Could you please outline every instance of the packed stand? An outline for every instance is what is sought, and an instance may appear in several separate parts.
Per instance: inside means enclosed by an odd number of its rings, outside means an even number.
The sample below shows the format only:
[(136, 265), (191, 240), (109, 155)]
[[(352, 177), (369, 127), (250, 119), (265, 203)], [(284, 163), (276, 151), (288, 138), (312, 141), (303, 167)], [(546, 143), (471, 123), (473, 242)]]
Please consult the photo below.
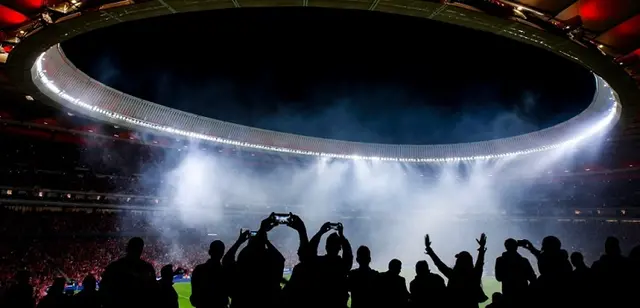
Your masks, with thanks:
[[(260, 307), (279, 305), (290, 307), (345, 307), (350, 298), (352, 307), (424, 307), (428, 306), (475, 307), (491, 298), (493, 307), (563, 306), (577, 302), (622, 307), (633, 305), (630, 291), (638, 285), (640, 247), (631, 248), (629, 257), (623, 256), (619, 237), (604, 237), (604, 255), (599, 245), (583, 248), (564, 246), (556, 236), (546, 236), (539, 244), (526, 240), (507, 239), (504, 243), (505, 249), (494, 262), (487, 256), (487, 238), (483, 233), (477, 240), (477, 255), (464, 251), (455, 253), (455, 264), (451, 267), (442, 259), (446, 250), (434, 249), (435, 236), (424, 236), (424, 251), (434, 268), (425, 259), (416, 263), (414, 279), (408, 283), (402, 275), (403, 262), (398, 259), (391, 259), (385, 272), (377, 272), (371, 268), (373, 251), (368, 247), (361, 245), (353, 256), (351, 244), (345, 236), (342, 223), (325, 223), (310, 239), (302, 219), (292, 214), (273, 214), (261, 221), (258, 231), (241, 230), (235, 242), (226, 249), (222, 239), (214, 240), (209, 246), (204, 239), (178, 245), (155, 238), (134, 237), (125, 245), (125, 238), (65, 237), (23, 239), (1, 246), (2, 264), (0, 275), (6, 307), (32, 307), (38, 298), (40, 307), (67, 307), (76, 303), (92, 303), (90, 307), (139, 307), (151, 304), (161, 307), (177, 307), (177, 297), (172, 287), (175, 274), (191, 273), (191, 303), (196, 307)], [(283, 252), (270, 241), (279, 241), (271, 229), (283, 224), (298, 232), (298, 248)], [(482, 288), (482, 279), (489, 266), (502, 287), (502, 293), (485, 294)], [(575, 233), (605, 234), (609, 232), (620, 232), (620, 226), (575, 225)], [(65, 285), (81, 282), (85, 289), (77, 295), (64, 293)], [(282, 276), (289, 258), (296, 260), (289, 281)], [(638, 243), (634, 228), (629, 228), (627, 234), (620, 234), (625, 242)], [(324, 248), (327, 254), (319, 253), (321, 238), (328, 234)], [(592, 238), (589, 243), (597, 243), (597, 238)], [(595, 261), (585, 260), (585, 254)]]

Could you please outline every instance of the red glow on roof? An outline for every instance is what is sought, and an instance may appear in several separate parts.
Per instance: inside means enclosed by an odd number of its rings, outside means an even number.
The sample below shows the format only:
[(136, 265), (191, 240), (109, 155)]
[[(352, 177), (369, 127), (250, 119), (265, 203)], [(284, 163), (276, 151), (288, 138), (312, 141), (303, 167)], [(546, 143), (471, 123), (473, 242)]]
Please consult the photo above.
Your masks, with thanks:
[[(18, 7), (26, 9), (30, 11), (38, 9), (44, 6), (45, 1), (41, 0), (14, 0), (14, 1)], [(55, 1), (50, 1), (53, 2)]]
[(640, 15), (637, 15), (632, 18), (626, 21), (615, 27), (612, 31), (615, 31), (616, 35), (625, 36), (637, 36), (640, 32)]
[[(579, 13), (584, 19), (591, 20), (599, 20), (606, 17), (607, 15), (605, 11), (607, 10), (607, 6), (604, 1), (598, 0), (581, 0), (579, 6)], [(610, 0), (608, 1), (614, 1)]]
[(0, 5), (0, 27), (5, 26), (15, 26), (27, 21), (27, 17), (21, 13), (14, 10), (3, 5)]
[(621, 52), (628, 52), (637, 46), (635, 43), (640, 40), (640, 15), (637, 15), (619, 24), (599, 37), (598, 40), (599, 41), (606, 45), (616, 46)]
[(634, 14), (639, 8), (637, 0), (580, 0), (578, 3), (578, 12), (582, 18), (586, 27), (593, 30), (604, 30), (610, 28), (619, 22), (622, 22)]

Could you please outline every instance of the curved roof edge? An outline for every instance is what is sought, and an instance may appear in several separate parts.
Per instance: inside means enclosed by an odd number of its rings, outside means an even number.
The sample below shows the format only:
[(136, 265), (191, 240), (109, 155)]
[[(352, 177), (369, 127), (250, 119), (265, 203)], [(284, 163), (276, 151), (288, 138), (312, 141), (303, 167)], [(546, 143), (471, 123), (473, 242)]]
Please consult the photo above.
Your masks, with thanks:
[(66, 58), (58, 44), (39, 56), (32, 68), (33, 81), (40, 91), (58, 103), (92, 117), (125, 126), (151, 129), (161, 133), (260, 150), (336, 158), (415, 162), (462, 161), (507, 157), (544, 151), (573, 145), (605, 129), (619, 117), (620, 109), (612, 89), (599, 77), (595, 77), (596, 89), (593, 101), (584, 111), (569, 120), (549, 128), (518, 136), (481, 142), (435, 145), (401, 145), (362, 143), (316, 138), (259, 129), (203, 117), (156, 104), (121, 92), (96, 81), (79, 70)]
[[(399, 5), (407, 1), (393, 0), (388, 3), (375, 7), (378, 11), (426, 17), (498, 34), (552, 51), (583, 65), (614, 80), (612, 85), (618, 91), (617, 95), (611, 90), (603, 91), (608, 85), (597, 77), (598, 89), (591, 105), (576, 117), (551, 128), (532, 133), (509, 138), (472, 143), (441, 145), (386, 145), (350, 142), (307, 137), (261, 130), (192, 115), (138, 99), (135, 103), (156, 113), (140, 113), (135, 117), (127, 117), (113, 110), (95, 106), (99, 110), (98, 114), (79, 107), (91, 116), (137, 128), (150, 128), (161, 133), (206, 140), (261, 150), (339, 158), (404, 161), (409, 162), (460, 161), (512, 156), (553, 149), (567, 145), (571, 146), (615, 122), (621, 114), (617, 101), (620, 96), (627, 109), (627, 96), (632, 92), (625, 75), (602, 57), (564, 38), (558, 37), (518, 23), (439, 4), (424, 3), (425, 9)], [(13, 51), (9, 60), (11, 76), (29, 93), (46, 102), (53, 104), (64, 104), (78, 110), (78, 104), (70, 104), (71, 100), (79, 101), (79, 96), (70, 100), (54, 94), (44, 81), (55, 82), (42, 76), (34, 64), (43, 50), (59, 54), (59, 65), (66, 64), (71, 69), (64, 78), (83, 78), (86, 86), (88, 77), (73, 67), (58, 48), (48, 49), (52, 45), (84, 32), (103, 27), (119, 22), (166, 14), (161, 7), (151, 7), (147, 4), (130, 6), (124, 15), (113, 18), (115, 11), (123, 11), (119, 8), (105, 12), (89, 12), (84, 15), (60, 24), (55, 25), (36, 33), (22, 43)], [(162, 119), (175, 119), (181, 117), (192, 117), (190, 129), (184, 129), (185, 122), (162, 123)], [(333, 1), (331, 7), (342, 8), (350, 2), (346, 1)], [(120, 92), (93, 81), (89, 85), (102, 87), (110, 92)], [(203, 123), (210, 121), (205, 126), (192, 124), (198, 121)], [(152, 114), (156, 117), (154, 122), (146, 120)], [(267, 1), (263, 1), (261, 6), (273, 6)], [(614, 101), (608, 106), (602, 105), (608, 101)], [(596, 132), (590, 127), (600, 127)], [(127, 106), (122, 103), (120, 109)]]

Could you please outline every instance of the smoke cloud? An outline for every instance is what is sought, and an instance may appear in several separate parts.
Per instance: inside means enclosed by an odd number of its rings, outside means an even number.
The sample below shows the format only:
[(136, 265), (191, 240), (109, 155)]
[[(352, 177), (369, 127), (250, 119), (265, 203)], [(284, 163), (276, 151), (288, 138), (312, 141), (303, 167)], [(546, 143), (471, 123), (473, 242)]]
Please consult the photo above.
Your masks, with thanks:
[[(530, 227), (525, 223), (510, 223), (504, 219), (503, 213), (514, 209), (545, 194), (531, 178), (543, 175), (560, 161), (570, 159), (571, 153), (553, 152), (518, 160), (505, 159), (454, 164), (420, 165), (386, 162), (350, 161), (327, 159), (317, 159), (304, 166), (282, 165), (266, 170), (249, 167), (241, 161), (215, 152), (211, 153), (192, 146), (190, 152), (177, 154), (173, 166), (158, 167), (156, 172), (146, 174), (145, 179), (152, 179), (148, 185), (157, 185), (157, 178), (161, 177), (163, 184), (158, 194), (169, 199), (161, 205), (176, 222), (159, 235), (169, 242), (180, 243), (178, 230), (188, 229), (200, 234), (211, 233), (222, 236), (226, 240), (233, 240), (239, 228), (257, 229), (260, 219), (273, 211), (292, 212), (301, 216), (307, 224), (309, 236), (313, 235), (324, 222), (344, 222), (346, 234), (355, 250), (360, 244), (372, 247), (375, 266), (384, 270), (389, 259), (398, 258), (407, 264), (409, 274), (413, 263), (423, 258), (423, 235), (430, 233), (435, 246), (445, 259), (462, 250), (475, 251), (475, 240), (483, 231), (491, 238), (490, 259), (502, 251), (501, 242), (508, 237), (527, 238), (536, 241), (551, 233), (562, 234), (562, 230), (553, 225), (541, 229)], [(277, 227), (270, 236), (277, 245), (295, 251), (298, 240), (294, 230), (284, 227)], [(166, 217), (162, 217), (156, 224), (166, 223)], [(152, 222), (158, 218), (149, 216)]]

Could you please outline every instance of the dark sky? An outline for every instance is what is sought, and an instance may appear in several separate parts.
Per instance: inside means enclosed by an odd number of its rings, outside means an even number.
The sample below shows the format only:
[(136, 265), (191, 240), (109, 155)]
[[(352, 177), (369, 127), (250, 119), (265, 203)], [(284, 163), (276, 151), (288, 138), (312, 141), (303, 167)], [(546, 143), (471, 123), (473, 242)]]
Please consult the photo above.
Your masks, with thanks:
[(75, 64), (94, 78), (125, 92), (162, 104), (198, 114), (256, 127), (322, 137), (368, 142), (417, 144), (468, 142), (516, 135), (552, 125), (570, 118), (588, 105), (594, 92), (593, 78), (587, 70), (549, 52), (500, 37), (423, 19), (370, 12), (303, 8), (274, 9), (236, 9), (176, 15), (122, 24), (80, 36), (64, 44), (63, 49)]

